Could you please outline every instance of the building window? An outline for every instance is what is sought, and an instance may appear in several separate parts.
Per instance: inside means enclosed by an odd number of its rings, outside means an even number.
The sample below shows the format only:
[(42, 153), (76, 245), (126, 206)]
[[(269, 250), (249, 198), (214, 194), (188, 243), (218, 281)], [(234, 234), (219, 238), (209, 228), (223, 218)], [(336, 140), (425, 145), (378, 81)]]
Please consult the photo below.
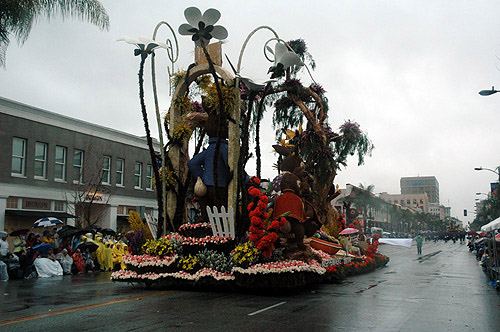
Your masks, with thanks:
[(153, 169), (152, 165), (147, 165), (147, 169), (146, 180), (147, 181), (146, 185), (146, 189), (151, 190), (153, 190), (153, 181), (152, 183), (153, 177)]
[(75, 149), (74, 152), (73, 174), (73, 182), (76, 183), (82, 183), (83, 181), (83, 164), (84, 152), (80, 150)]
[(104, 156), (103, 159), (103, 164), (102, 183), (105, 184), (110, 184), (110, 173), (111, 157), (107, 156)]
[(66, 147), (58, 146), (56, 146), (55, 157), (55, 180), (64, 181), (66, 180)]
[(64, 211), (64, 201), (54, 201), (54, 211)]
[(120, 215), (124, 215), (125, 213), (125, 206), (118, 206), (117, 209), (117, 214)]
[(17, 209), (18, 207), (18, 201), (19, 201), (18, 197), (8, 197), (7, 199), (6, 208), (11, 209)]
[(135, 163), (134, 183), (134, 187), (137, 189), (142, 189), (142, 163), (138, 162)]
[(124, 186), (124, 160), (122, 159), (117, 159), (116, 170), (116, 185), (119, 186)]
[(47, 161), (47, 145), (46, 143), (36, 142), (35, 149), (34, 174), (35, 178), (39, 178), (46, 179)]
[(12, 154), (12, 174), (19, 176), (25, 176), (25, 170), (26, 148), (26, 140), (21, 138), (13, 137)]

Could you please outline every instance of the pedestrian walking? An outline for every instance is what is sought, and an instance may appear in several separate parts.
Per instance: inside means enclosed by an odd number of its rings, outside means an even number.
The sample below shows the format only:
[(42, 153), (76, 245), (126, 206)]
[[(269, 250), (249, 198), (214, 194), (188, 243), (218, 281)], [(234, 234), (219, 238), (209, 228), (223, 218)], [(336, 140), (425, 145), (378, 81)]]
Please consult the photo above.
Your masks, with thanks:
[(417, 251), (418, 255), (421, 255), (422, 253), (423, 238), (422, 237), (419, 233), (415, 238), (415, 239), (417, 246)]

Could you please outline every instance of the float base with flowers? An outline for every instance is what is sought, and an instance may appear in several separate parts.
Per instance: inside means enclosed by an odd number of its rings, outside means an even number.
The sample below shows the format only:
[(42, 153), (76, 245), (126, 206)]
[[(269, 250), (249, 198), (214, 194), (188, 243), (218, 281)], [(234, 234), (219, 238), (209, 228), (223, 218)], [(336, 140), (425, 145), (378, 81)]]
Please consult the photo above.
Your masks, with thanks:
[[(333, 254), (306, 246), (310, 255), (308, 260), (288, 259), (283, 256), (284, 247), (272, 248), (269, 255), (264, 255), (260, 245), (256, 246), (252, 241), (236, 244), (231, 238), (206, 235), (211, 226), (207, 223), (181, 225), (178, 233), (173, 233), (156, 240), (150, 240), (143, 246), (144, 254), (136, 255), (126, 255), (123, 260), (127, 268), (112, 273), (111, 280), (121, 282), (132, 282), (143, 283), (148, 286), (179, 288), (192, 287), (208, 289), (221, 289), (225, 290), (248, 289), (283, 290), (300, 289), (310, 285), (324, 282), (336, 283), (349, 276), (368, 272), (386, 265), (389, 259), (385, 256), (375, 253), (378, 245), (378, 240), (371, 244), (366, 256), (356, 256), (341, 250)], [(190, 236), (196, 234), (200, 237)]]

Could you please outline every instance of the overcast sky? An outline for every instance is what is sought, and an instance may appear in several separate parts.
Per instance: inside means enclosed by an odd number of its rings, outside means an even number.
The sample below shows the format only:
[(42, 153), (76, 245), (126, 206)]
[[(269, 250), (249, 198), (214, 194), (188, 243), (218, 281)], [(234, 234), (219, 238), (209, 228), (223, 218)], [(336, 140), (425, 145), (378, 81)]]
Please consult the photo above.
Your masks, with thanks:
[[(222, 51), (236, 64), (240, 48), (249, 32), (259, 25), (270, 25), (285, 40), (304, 38), (317, 64), (313, 77), (326, 89), (330, 104), (330, 125), (336, 129), (347, 119), (357, 121), (376, 146), (371, 157), (359, 168), (354, 157), (334, 180), (343, 188), (345, 183), (375, 185), (375, 192), (400, 193), (399, 181), (402, 176), (436, 176), (439, 182), (441, 203), (452, 207), (452, 215), (464, 221), (472, 221), (476, 192), (487, 192), (496, 175), (488, 171), (474, 172), (474, 167), (494, 168), (500, 165), (499, 146), (500, 95), (480, 97), (478, 91), (500, 85), (500, 17), (500, 1), (263, 1), (148, 1), (102, 0), (109, 15), (111, 28), (104, 32), (91, 24), (72, 19), (42, 19), (35, 25), (26, 43), (21, 48), (13, 40), (7, 52), (7, 69), (0, 69), (0, 95), (23, 103), (141, 136), (145, 135), (139, 107), (137, 77), (139, 59), (133, 56), (133, 46), (115, 40), (121, 35), (150, 37), (157, 22), (165, 20), (176, 30), (185, 21), (183, 11), (190, 6), (197, 6), (202, 12), (211, 7), (218, 9), (222, 15), (219, 23), (230, 32)], [(269, 64), (262, 54), (263, 43), (272, 36), (267, 32), (259, 32), (250, 42), (244, 57), (242, 74), (265, 81)], [(276, 175), (272, 167), (276, 160), (271, 147), (274, 141), (270, 121), (267, 115), (263, 141), (263, 175), (270, 178)], [(189, 37), (179, 36), (180, 57), (175, 69), (186, 69), (193, 60), (193, 44)], [(166, 110), (170, 105), (166, 69), (158, 68), (161, 110)], [(151, 78), (146, 75), (146, 95), (150, 121), (154, 125), (154, 106), (151, 96)], [(157, 62), (164, 68), (167, 63), (165, 53), (157, 52)], [(252, 162), (246, 167), (249, 174), (256, 173)], [(161, 40), (170, 37), (166, 30), (161, 30)], [(309, 84), (308, 76), (302, 76), (302, 82)], [(463, 209), (469, 210), (469, 217), (463, 217)]]

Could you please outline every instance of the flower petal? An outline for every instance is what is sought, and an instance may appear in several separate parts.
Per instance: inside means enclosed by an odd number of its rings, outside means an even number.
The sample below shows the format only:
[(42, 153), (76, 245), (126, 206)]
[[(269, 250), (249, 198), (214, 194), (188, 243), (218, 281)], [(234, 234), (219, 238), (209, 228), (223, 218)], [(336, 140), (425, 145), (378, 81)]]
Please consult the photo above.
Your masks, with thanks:
[(140, 42), (138, 39), (127, 36), (122, 36), (118, 38), (117, 41), (123, 41), (127, 43), (136, 45), (137, 43), (141, 43)]
[(202, 19), (206, 25), (213, 25), (220, 19), (221, 13), (217, 10), (213, 8), (209, 8), (211, 9), (207, 9), (204, 13)]
[(191, 35), (194, 33), (192, 32), (188, 31), (194, 27), (186, 23), (185, 23), (181, 25), (180, 25), (178, 29), (179, 34), (182, 35)]
[(283, 55), (279, 61), (282, 65), (283, 64), (284, 69), (286, 69), (294, 65), (297, 66), (301, 66), (304, 64), (303, 63), (297, 55), (291, 52), (287, 52), (287, 53)]
[(202, 17), (201, 12), (198, 8), (194, 7), (189, 7), (184, 11), (184, 15), (189, 24), (194, 27), (198, 27), (198, 22), (202, 20)]
[(218, 25), (216, 25), (211, 32), (212, 37), (220, 40), (225, 39), (228, 37), (228, 33), (226, 29), (222, 26)]

